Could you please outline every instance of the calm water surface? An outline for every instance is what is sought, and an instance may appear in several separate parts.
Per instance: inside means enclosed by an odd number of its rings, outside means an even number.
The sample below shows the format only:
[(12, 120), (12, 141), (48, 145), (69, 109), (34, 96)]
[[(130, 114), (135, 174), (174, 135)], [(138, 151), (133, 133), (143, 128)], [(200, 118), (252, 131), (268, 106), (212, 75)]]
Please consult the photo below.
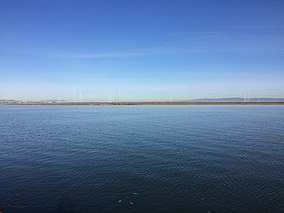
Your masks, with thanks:
[(243, 212), (284, 212), (284, 106), (0, 106), (0, 211), (5, 212), (119, 212)]

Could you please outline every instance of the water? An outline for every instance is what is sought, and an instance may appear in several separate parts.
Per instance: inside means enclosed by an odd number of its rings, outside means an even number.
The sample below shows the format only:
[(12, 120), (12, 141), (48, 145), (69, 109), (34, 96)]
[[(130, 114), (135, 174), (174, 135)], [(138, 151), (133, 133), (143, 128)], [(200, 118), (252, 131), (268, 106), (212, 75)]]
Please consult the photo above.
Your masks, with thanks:
[(0, 106), (0, 211), (17, 213), (18, 212), (207, 212), (284, 212), (284, 106)]

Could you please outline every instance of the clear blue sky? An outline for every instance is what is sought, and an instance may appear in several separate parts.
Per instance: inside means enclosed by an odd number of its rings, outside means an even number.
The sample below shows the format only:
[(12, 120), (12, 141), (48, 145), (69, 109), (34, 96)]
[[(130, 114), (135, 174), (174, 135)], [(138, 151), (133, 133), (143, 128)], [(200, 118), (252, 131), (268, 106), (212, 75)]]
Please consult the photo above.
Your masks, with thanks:
[(59, 99), (73, 100), (82, 97), (83, 100), (182, 100), (190, 98), (242, 97), (248, 91), (251, 97), (284, 97), (284, 0), (278, 0), (89, 0), (72, 1), (66, 0), (0, 0), (0, 99), (22, 99), (26, 100)]

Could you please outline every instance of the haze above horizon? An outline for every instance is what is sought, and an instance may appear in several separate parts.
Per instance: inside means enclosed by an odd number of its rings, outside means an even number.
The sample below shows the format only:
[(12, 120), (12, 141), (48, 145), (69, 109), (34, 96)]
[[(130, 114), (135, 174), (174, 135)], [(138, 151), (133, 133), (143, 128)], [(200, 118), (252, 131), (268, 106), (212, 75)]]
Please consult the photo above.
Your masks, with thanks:
[(41, 100), (47, 99), (117, 101), (154, 101), (185, 100), (203, 98), (259, 97), (284, 98), (284, 1), (280, 0), (269, 1), (265, 0), (230, 1), (222, 0), (159, 0), (153, 1), (139, 0), (94, 0), (72, 1), (0, 0), (0, 99)]

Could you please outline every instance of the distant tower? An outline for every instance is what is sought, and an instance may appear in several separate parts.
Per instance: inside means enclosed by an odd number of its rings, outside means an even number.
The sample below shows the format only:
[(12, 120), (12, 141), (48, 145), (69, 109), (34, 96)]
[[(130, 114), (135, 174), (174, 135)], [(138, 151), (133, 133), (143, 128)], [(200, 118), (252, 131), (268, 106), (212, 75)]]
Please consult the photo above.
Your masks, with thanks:
[(243, 101), (246, 102), (250, 102), (250, 95), (248, 90), (244, 92), (244, 97)]
[(192, 97), (192, 93), (191, 88), (189, 85), (189, 91), (188, 89), (189, 93), (188, 92), (189, 98), (188, 96), (189, 100), (187, 101), (191, 101)]
[(247, 101), (250, 102), (250, 94), (248, 90), (247, 93)]
[(76, 100), (76, 93), (74, 89), (73, 94), (73, 101), (75, 104)]
[(109, 98), (108, 102), (112, 102), (112, 90), (113, 89), (109, 88)]

